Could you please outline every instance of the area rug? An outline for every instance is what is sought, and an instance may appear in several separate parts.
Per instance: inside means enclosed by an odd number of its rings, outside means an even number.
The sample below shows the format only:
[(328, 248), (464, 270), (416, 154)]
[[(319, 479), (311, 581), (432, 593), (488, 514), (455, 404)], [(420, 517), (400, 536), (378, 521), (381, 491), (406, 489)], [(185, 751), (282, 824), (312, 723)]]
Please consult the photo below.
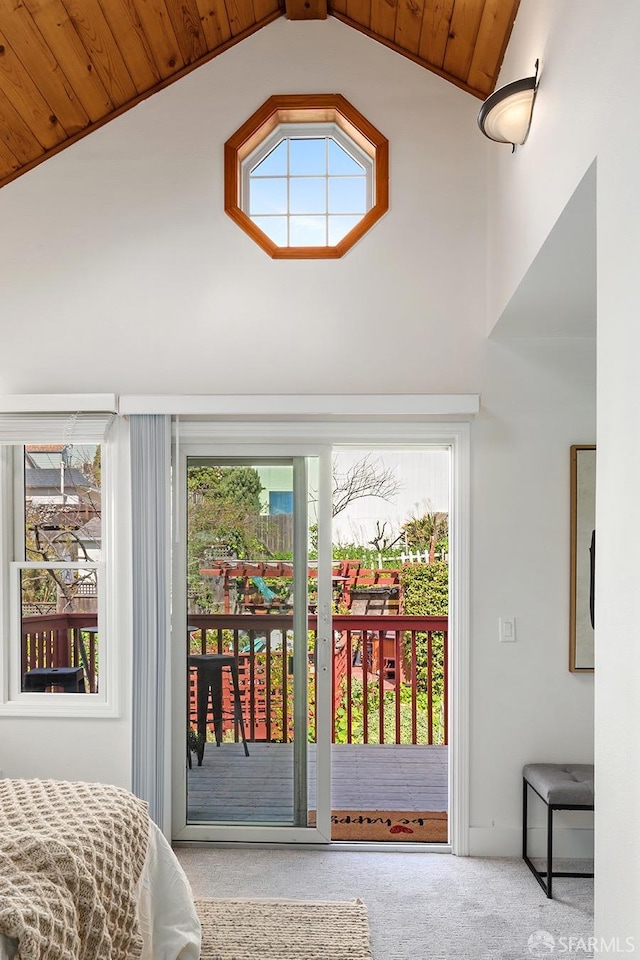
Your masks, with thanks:
[(195, 903), (202, 926), (202, 947), (201, 960), (373, 960), (370, 947), (368, 918), (366, 908), (361, 901), (301, 901), (277, 899), (198, 899)]
[[(447, 813), (439, 811), (431, 812), (414, 811), (346, 810), (333, 810), (331, 818), (331, 839), (337, 841), (345, 841), (447, 843), (448, 838)], [(315, 810), (309, 817), (311, 823), (315, 822)]]

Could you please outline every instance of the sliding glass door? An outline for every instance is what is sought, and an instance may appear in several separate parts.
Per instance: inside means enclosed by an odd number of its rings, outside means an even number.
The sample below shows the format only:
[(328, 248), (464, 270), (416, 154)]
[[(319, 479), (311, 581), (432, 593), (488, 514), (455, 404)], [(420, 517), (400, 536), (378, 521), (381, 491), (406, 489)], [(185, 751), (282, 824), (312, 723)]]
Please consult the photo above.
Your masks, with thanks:
[(314, 457), (293, 452), (243, 451), (241, 456), (213, 445), (183, 446), (176, 456), (176, 532), (172, 626), (173, 668), (174, 837), (182, 839), (297, 840), (324, 842), (329, 839), (330, 799), (331, 597), (329, 454), (319, 450)]

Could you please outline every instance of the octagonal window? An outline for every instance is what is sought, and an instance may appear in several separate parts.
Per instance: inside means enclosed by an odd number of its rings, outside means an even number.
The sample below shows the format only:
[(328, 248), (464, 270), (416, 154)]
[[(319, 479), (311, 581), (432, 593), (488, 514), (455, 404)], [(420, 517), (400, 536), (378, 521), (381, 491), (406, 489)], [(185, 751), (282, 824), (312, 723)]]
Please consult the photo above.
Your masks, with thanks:
[(303, 258), (340, 257), (386, 212), (388, 205), (388, 145), (386, 139), (343, 98), (336, 95), (272, 97), (225, 145), (226, 212), (272, 257)]
[(278, 247), (322, 247), (335, 246), (358, 224), (373, 205), (373, 160), (333, 124), (315, 126), (300, 133), (300, 125), (279, 125), (279, 127), (242, 163), (241, 207), (255, 225), (261, 229)]

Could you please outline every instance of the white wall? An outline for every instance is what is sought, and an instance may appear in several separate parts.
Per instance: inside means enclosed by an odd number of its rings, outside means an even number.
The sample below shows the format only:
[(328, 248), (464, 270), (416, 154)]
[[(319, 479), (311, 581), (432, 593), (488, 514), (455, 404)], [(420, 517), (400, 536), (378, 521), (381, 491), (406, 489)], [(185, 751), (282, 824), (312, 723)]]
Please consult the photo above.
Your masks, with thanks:
[[(618, 18), (598, 27), (598, 55), (594, 56), (592, 26), (587, 10), (601, 5), (597, 1), (578, 6), (575, 0), (522, 0), (497, 86), (521, 77), (533, 75), (536, 58), (541, 61), (534, 117), (526, 145), (512, 153), (509, 147), (494, 145), (489, 171), (490, 193), (489, 216), (490, 238), (488, 321), (490, 330), (505, 307), (597, 153), (600, 125), (591, 121), (596, 108), (592, 99), (595, 74), (604, 73), (607, 77), (612, 68), (606, 56), (606, 34), (620, 30)], [(572, 55), (566, 58), (564, 46), (571, 46)], [(563, 11), (569, 22), (563, 22)]]
[(597, 352), (598, 374), (597, 429), (598, 457), (596, 522), (598, 533), (596, 584), (596, 933), (604, 938), (635, 936), (636, 951), (640, 942), (640, 833), (635, 827), (640, 799), (640, 765), (638, 758), (640, 651), (637, 636), (640, 613), (640, 562), (636, 545), (640, 472), (639, 410), (636, 360), (640, 349), (638, 267), (640, 251), (640, 184), (637, 173), (640, 144), (635, 96), (640, 76), (637, 42), (640, 31), (640, 8), (635, 0), (617, 0), (614, 8), (597, 0), (523, 0), (500, 82), (526, 72), (537, 55), (545, 61), (529, 142), (513, 156), (495, 153), (493, 170), (491, 274), (489, 325), (498, 318), (586, 168), (597, 156)]
[[(0, 195), (0, 219), (13, 225), (0, 236), (0, 272), (4, 317), (11, 317), (12, 333), (0, 363), (0, 392), (66, 391), (71, 376), (79, 391), (100, 391), (105, 383), (118, 393), (419, 392), (428, 378), (429, 391), (463, 392), (483, 332), (484, 320), (484, 186), (486, 149), (474, 126), (477, 100), (334, 20), (304, 24), (282, 19), (3, 189)], [(339, 90), (390, 139), (391, 211), (342, 261), (274, 262), (223, 213), (222, 144), (271, 93), (334, 91)], [(401, 354), (388, 348), (392, 336), (411, 346)], [(49, 343), (46, 352), (32, 349), (42, 339)]]
[[(483, 365), (482, 412), (472, 432), (471, 758), (471, 853), (481, 855), (518, 855), (521, 842), (521, 775), (524, 762), (593, 762), (593, 676), (571, 674), (568, 669), (569, 605), (569, 531), (570, 445), (593, 441), (595, 429), (595, 344), (587, 340), (530, 340), (488, 341)], [(516, 617), (516, 643), (498, 642), (498, 618)], [(576, 838), (569, 835), (559, 853), (589, 854), (588, 846), (576, 846)], [(590, 841), (591, 836), (578, 835), (578, 840)]]
[(130, 710), (119, 719), (57, 718), (0, 717), (0, 757), (2, 773), (8, 777), (33, 778), (50, 778), (104, 782), (128, 788), (131, 784)]
[[(337, 22), (294, 24), (281, 20), (0, 191), (0, 280), (5, 323), (12, 326), (0, 363), (0, 392), (237, 393), (480, 392), (483, 410), (473, 427), (471, 782), (472, 852), (518, 853), (521, 764), (550, 756), (590, 759), (592, 744), (591, 680), (568, 674), (569, 444), (594, 439), (593, 345), (560, 342), (508, 344), (486, 340), (487, 158), (493, 148), (478, 133), (475, 120), (479, 104), (468, 95)], [(270, 93), (340, 91), (389, 138), (391, 146), (391, 210), (342, 261), (272, 261), (222, 213), (222, 146), (226, 139)], [(50, 738), (35, 736), (27, 771), (49, 767)], [(515, 615), (519, 640), (513, 645), (497, 644), (497, 617)], [(89, 777), (115, 769), (84, 755), (75, 773)]]

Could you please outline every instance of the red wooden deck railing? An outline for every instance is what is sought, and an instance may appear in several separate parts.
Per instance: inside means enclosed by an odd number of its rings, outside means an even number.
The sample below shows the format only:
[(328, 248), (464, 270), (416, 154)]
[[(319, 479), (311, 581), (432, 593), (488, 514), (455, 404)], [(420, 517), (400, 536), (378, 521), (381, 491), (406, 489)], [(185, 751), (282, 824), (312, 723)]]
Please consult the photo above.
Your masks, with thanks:
[[(334, 637), (332, 682), (333, 718), (333, 741), (349, 743), (448, 743), (447, 718), (447, 692), (448, 618), (401, 615), (359, 616), (333, 616)], [(292, 738), (293, 711), (292, 638), (293, 616), (284, 614), (255, 614), (219, 615), (189, 614), (190, 653), (232, 653), (237, 659), (246, 735), (251, 740), (286, 742)], [(317, 677), (314, 667), (317, 617), (309, 616), (309, 705), (310, 727), (314, 734)], [(195, 696), (196, 670), (192, 669), (189, 682), (190, 722), (195, 726)], [(224, 715), (231, 715), (230, 678), (223, 681)], [(238, 737), (232, 720), (227, 720), (224, 729)]]
[[(401, 615), (333, 616), (333, 668), (332, 673), (333, 741), (348, 743), (448, 743), (447, 700), (448, 618)], [(189, 653), (232, 653), (237, 661), (246, 734), (249, 740), (289, 742), (293, 730), (292, 614), (189, 614)], [(84, 666), (90, 693), (98, 690), (98, 646), (96, 637), (97, 615), (89, 613), (67, 613), (22, 617), (22, 673), (37, 667)], [(317, 688), (315, 657), (316, 616), (309, 616), (309, 710), (311, 737), (315, 735), (315, 708)], [(189, 674), (189, 722), (195, 727), (196, 705), (195, 687), (196, 669)], [(225, 671), (223, 689), (225, 712), (231, 714), (231, 688)], [(238, 737), (231, 720), (224, 729)]]
[(21, 665), (22, 675), (33, 668), (52, 667), (84, 667), (88, 692), (95, 693), (98, 689), (98, 661), (96, 631), (97, 621), (97, 613), (61, 613), (57, 614), (22, 616), (22, 638)]

